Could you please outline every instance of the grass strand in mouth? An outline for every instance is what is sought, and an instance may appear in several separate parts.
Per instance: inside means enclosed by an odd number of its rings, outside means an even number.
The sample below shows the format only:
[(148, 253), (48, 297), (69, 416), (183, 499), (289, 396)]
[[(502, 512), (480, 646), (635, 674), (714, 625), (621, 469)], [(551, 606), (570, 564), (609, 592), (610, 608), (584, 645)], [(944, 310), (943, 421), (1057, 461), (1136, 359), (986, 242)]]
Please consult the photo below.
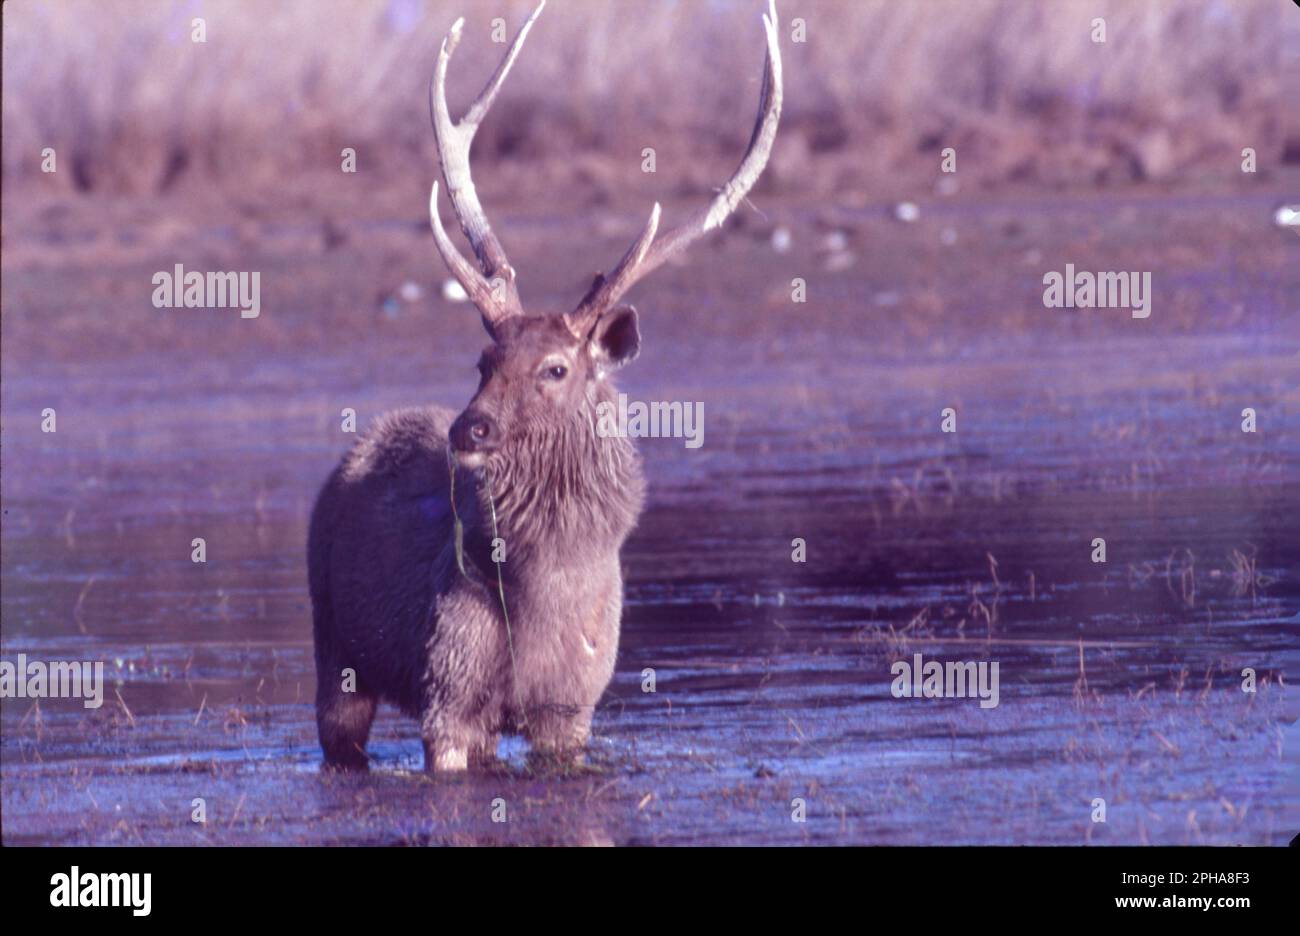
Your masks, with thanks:
[[(494, 562), (496, 569), (497, 591), (502, 611), (506, 634), (517, 708), (523, 726), (527, 726), (527, 717), (519, 691), (516, 660), (512, 632), (504, 590), (503, 576), (499, 562)], [(461, 574), (468, 579), (473, 580), (466, 569), (464, 561), (464, 528), (457, 509), (455, 491), (456, 460), (451, 445), (446, 448), (450, 481), (450, 500), (454, 526), (454, 542), (457, 565)], [(488, 498), (492, 522), (494, 543), (499, 537), (495, 503), (490, 484), (485, 475), (484, 483)]]
[(468, 579), (469, 577), (464, 564), (464, 530), (462, 522), (459, 517), (456, 502), (455, 487), (456, 463), (453, 451), (449, 444), (446, 450), (450, 484), (449, 498), (454, 522), (454, 545), (458, 569), (462, 575)]

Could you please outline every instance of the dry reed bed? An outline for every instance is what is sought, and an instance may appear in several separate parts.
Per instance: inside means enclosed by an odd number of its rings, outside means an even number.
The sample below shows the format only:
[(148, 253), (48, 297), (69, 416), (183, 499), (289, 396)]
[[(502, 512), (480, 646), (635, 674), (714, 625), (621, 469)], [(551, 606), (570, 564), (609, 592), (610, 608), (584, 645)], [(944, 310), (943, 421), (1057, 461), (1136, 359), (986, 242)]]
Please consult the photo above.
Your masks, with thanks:
[[(772, 180), (792, 186), (833, 183), (800, 172), (808, 154), (842, 153), (879, 171), (935, 170), (942, 146), (953, 145), (988, 177), (1034, 178), (1059, 172), (1161, 178), (1210, 162), (1231, 162), (1245, 145), (1258, 148), (1263, 166), (1284, 156), (1300, 160), (1300, 139), (1288, 139), (1283, 114), (1285, 74), (1295, 74), (1300, 15), (1279, 0), (1054, 0), (1049, 4), (1020, 0), (780, 0), (788, 95), (786, 130)], [(454, 108), (476, 92), (502, 47), (491, 42), (492, 20), (499, 16), (515, 29), (532, 0), (304, 0), (275, 4), (228, 0), (189, 4), (120, 0), (20, 1), (4, 5), (3, 167), (7, 182), (113, 192), (157, 191), (184, 179), (241, 188), (276, 181), (304, 166), (337, 167), (343, 146), (356, 147), (363, 167), (396, 177), (426, 176), (433, 152), (424, 101), (439, 39), (457, 14), (467, 16), (467, 34), (450, 82)], [(476, 148), (476, 159), (577, 159), (594, 152), (636, 165), (646, 144), (676, 152), (732, 153), (744, 143), (761, 56), (760, 0), (660, 0), (635, 4), (602, 0), (551, 2)], [(42, 176), (39, 152), (50, 145), (59, 153), (59, 173)], [(207, 43), (190, 42), (190, 19), (206, 19)], [(1091, 41), (1091, 22), (1106, 18), (1107, 43)], [(792, 23), (806, 19), (807, 42), (791, 42)]]

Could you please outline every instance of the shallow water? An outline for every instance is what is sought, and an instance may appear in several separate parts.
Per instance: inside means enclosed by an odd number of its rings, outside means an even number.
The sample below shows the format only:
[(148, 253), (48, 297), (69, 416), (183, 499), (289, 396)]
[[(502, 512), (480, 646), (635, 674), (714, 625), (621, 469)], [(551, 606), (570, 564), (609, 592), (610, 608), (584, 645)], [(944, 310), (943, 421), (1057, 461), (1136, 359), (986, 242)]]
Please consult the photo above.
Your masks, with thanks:
[[(588, 767), (567, 775), (531, 772), (519, 741), (504, 741), (498, 769), (459, 777), (424, 777), (415, 723), (385, 710), (370, 741), (376, 768), (363, 778), (320, 773), (304, 548), (311, 499), (346, 443), (336, 413), (354, 406), (362, 424), (390, 406), (467, 400), (478, 337), (469, 311), (432, 300), (333, 341), (358, 305), (313, 305), (317, 296), (378, 274), (364, 245), (353, 262), (287, 253), (262, 268), (306, 278), (267, 290), (265, 319), (239, 339), (239, 315), (202, 310), (115, 346), (80, 343), (113, 314), (137, 322), (132, 291), (159, 257), (6, 270), (3, 411), (3, 656), (106, 661), (106, 704), (6, 699), (1, 707), (0, 782), (6, 843), (1100, 843), (1284, 844), (1298, 827), (1296, 707), (1283, 684), (1300, 659), (1300, 444), (1297, 440), (1296, 247), (1262, 230), (1232, 250), (1176, 244), (1147, 258), (1163, 287), (1152, 320), (1032, 308), (1041, 270), (1093, 250), (1097, 269), (1125, 268), (1133, 218), (1112, 229), (1091, 201), (956, 207), (933, 223), (959, 225), (961, 246), (935, 256), (927, 233), (869, 223), (856, 234), (882, 251), (815, 283), (825, 297), (804, 314), (777, 300), (790, 269), (816, 268), (813, 248), (777, 260), (759, 238), (732, 238), (706, 253), (712, 276), (695, 295), (688, 270), (643, 290), (646, 350), (621, 383), (632, 398), (704, 402), (705, 446), (689, 451), (679, 439), (643, 440), (651, 502), (624, 555), (627, 597), (618, 674), (598, 712)], [(999, 662), (1000, 700), (894, 698), (890, 665), (919, 653), (926, 659)], [(1139, 202), (1136, 219), (1224, 220), (1247, 231), (1264, 200)], [(567, 296), (568, 278), (542, 272), (537, 294)], [(813, 242), (815, 221), (790, 210), (798, 242)], [(1033, 270), (1002, 262), (1030, 248), (1046, 257)], [(1260, 432), (1239, 432), (1241, 407), (1259, 410)], [(38, 432), (43, 407), (58, 409), (58, 433)], [(938, 431), (944, 406), (958, 410), (958, 432)], [(207, 564), (189, 561), (193, 537), (207, 539)], [(1256, 670), (1258, 693), (1241, 692), (1243, 667)], [(791, 562), (792, 538), (807, 541), (807, 563)], [(1096, 536), (1107, 539), (1107, 563), (1089, 559)], [(194, 798), (206, 801), (207, 824), (191, 822)], [(1106, 800), (1106, 822), (1092, 822), (1096, 797)], [(1023, 309), (1001, 319), (994, 300)]]

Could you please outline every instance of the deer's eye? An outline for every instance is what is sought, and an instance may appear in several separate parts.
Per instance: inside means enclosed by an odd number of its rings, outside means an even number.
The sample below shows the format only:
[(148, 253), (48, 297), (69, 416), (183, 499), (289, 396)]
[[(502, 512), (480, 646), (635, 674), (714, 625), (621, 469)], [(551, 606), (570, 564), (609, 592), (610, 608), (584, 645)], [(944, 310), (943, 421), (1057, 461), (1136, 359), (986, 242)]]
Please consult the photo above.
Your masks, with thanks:
[(555, 381), (563, 380), (567, 375), (568, 369), (563, 365), (555, 365), (548, 368), (544, 371), (544, 376), (548, 379)]

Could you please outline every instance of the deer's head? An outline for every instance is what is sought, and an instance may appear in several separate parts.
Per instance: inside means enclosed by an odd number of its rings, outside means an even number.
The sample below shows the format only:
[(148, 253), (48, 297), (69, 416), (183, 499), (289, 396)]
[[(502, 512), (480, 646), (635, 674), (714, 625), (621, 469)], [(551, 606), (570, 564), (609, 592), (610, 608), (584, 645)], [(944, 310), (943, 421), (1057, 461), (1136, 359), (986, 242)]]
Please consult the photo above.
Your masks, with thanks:
[(480, 313), (492, 343), (481, 353), (479, 390), (451, 428), (450, 443), (461, 463), (473, 468), (526, 448), (533, 457), (566, 457), (553, 450), (574, 433), (594, 435), (596, 404), (614, 397), (610, 374), (636, 357), (641, 343), (636, 311), (618, 300), (635, 282), (725, 220), (738, 206), (765, 168), (775, 138), (782, 101), (781, 67), (774, 0), (764, 16), (767, 50), (758, 116), (747, 151), (735, 173), (708, 204), (677, 227), (657, 237), (661, 207), (656, 203), (643, 230), (610, 274), (599, 275), (573, 312), (555, 315), (525, 314), (518, 292), (515, 272), (486, 219), (470, 174), (470, 145), (544, 4), (542, 0), (518, 33), (495, 73), (459, 123), (451, 121), (444, 88), (448, 63), (462, 36), (463, 20), (456, 20), (442, 45), (430, 90), (430, 111), (444, 179), (454, 212), (478, 262), (473, 264), (454, 246), (440, 220), (436, 181), (430, 199), (431, 222), (438, 252)]

